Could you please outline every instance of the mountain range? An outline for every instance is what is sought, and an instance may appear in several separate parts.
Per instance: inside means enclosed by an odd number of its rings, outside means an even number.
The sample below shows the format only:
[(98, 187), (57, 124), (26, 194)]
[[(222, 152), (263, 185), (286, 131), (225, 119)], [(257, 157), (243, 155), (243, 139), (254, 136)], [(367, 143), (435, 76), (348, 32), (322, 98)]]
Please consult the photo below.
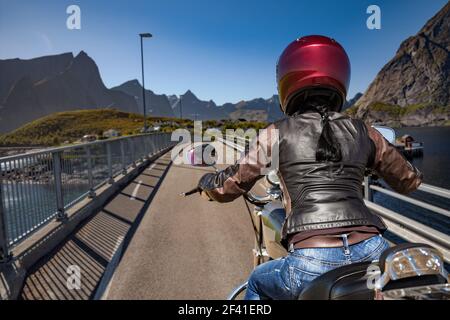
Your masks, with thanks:
[[(450, 1), (414, 36), (408, 38), (400, 46), (394, 57), (383, 67), (364, 94), (358, 93), (344, 105), (350, 115), (372, 122), (382, 122), (392, 126), (450, 124), (450, 80), (449, 76), (450, 64)], [(0, 133), (8, 132), (38, 118), (55, 112), (84, 109), (115, 108), (126, 112), (143, 113), (142, 87), (138, 80), (131, 80), (112, 88), (107, 88), (102, 81), (99, 70), (94, 60), (82, 50), (77, 56), (70, 53), (41, 57), (27, 60), (17, 59), (0, 60)], [(199, 120), (240, 119), (272, 122), (284, 116), (279, 107), (278, 96), (274, 95), (267, 99), (257, 98), (252, 100), (216, 105), (213, 100), (205, 101), (199, 99), (189, 90), (180, 96), (174, 95), (157, 94), (150, 90), (145, 90), (145, 97), (148, 115), (164, 117), (180, 117)]]
[[(131, 80), (110, 89), (105, 86), (101, 78), (99, 70), (94, 60), (82, 50), (77, 56), (70, 53), (41, 57), (27, 60), (17, 59), (0, 60), (0, 133), (9, 132), (33, 120), (55, 112), (84, 109), (113, 108), (128, 112), (141, 113), (143, 109), (142, 92), (142, 87), (138, 80)], [(259, 98), (249, 101), (242, 101), (235, 104), (227, 103), (222, 106), (218, 106), (212, 101), (203, 101), (199, 99), (189, 90), (180, 96), (173, 95), (157, 94), (150, 90), (145, 90), (145, 97), (148, 115), (162, 117), (180, 117), (199, 120), (238, 119), (269, 121), (273, 121), (283, 116), (278, 107), (277, 96), (266, 99)]]
[(64, 111), (76, 109), (86, 109), (102, 107), (107, 108), (117, 108), (130, 112), (138, 112), (138, 107), (133, 97), (118, 91), (111, 90), (105, 87), (96, 64), (85, 52), (81, 51), (75, 58), (71, 53), (49, 56), (28, 60), (14, 59), (0, 60), (0, 132), (10, 131), (30, 121), (57, 111)]
[[(153, 91), (145, 89), (145, 97), (147, 109), (150, 115), (156, 116), (167, 117), (175, 117), (175, 115), (167, 96), (163, 94), (161, 95), (155, 94)], [(135, 100), (138, 108), (136, 112), (142, 112), (143, 108), (142, 91), (142, 87), (138, 80), (130, 80), (118, 86), (111, 88), (111, 90), (116, 92), (125, 94), (133, 97)]]

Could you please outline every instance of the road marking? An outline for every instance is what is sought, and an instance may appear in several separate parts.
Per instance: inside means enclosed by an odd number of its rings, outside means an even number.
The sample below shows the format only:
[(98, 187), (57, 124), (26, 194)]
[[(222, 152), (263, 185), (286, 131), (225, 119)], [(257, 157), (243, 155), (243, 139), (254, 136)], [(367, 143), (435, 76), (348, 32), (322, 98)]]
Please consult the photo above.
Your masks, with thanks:
[[(138, 191), (140, 187), (143, 182), (142, 180), (139, 180), (138, 183), (134, 189), (131, 198), (130, 196), (130, 200), (134, 201), (136, 198)], [(153, 163), (151, 166), (146, 169), (147, 170), (151, 170), (155, 167), (156, 163)]]
[[(112, 283), (114, 277), (114, 273), (120, 261), (120, 259), (123, 253), (124, 245), (124, 236), (119, 236), (114, 247), (114, 252), (112, 257), (105, 270), (97, 289), (95, 293), (94, 300), (106, 300), (108, 296)], [(132, 195), (131, 200), (135, 200), (135, 196), (137, 195), (137, 191), (143, 181), (139, 181), (137, 186), (136, 186)], [(149, 171), (155, 167), (156, 163), (152, 163), (145, 171)]]
[(135, 200), (136, 198), (137, 193), (143, 181), (141, 180), (140, 179), (138, 183), (134, 189), (134, 190), (131, 197), (130, 196), (130, 200)]
[(153, 163), (151, 166), (146, 169), (146, 171), (149, 171), (153, 169), (156, 165), (156, 163)]

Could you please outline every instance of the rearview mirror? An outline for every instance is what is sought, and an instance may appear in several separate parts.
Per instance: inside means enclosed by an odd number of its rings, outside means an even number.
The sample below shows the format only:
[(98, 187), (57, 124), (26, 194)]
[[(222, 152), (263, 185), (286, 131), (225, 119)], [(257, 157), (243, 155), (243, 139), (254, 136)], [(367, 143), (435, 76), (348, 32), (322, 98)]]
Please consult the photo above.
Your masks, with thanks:
[(266, 176), (267, 181), (273, 186), (278, 186), (280, 185), (280, 181), (277, 172), (277, 170), (271, 170)]
[(396, 138), (396, 134), (394, 130), (392, 128), (384, 126), (373, 125), (372, 127), (378, 131), (389, 143), (394, 143)]
[(191, 165), (196, 166), (214, 166), (216, 162), (216, 156), (217, 158), (215, 147), (210, 144), (202, 144), (196, 146), (189, 150), (187, 155), (189, 161)]

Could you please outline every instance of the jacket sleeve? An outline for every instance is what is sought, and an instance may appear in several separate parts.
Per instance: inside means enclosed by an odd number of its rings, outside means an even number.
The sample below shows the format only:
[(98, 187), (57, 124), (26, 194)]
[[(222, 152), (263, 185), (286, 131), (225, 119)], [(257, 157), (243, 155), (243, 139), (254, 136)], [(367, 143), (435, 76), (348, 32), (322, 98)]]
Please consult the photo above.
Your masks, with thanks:
[(409, 193), (417, 189), (422, 182), (423, 176), (421, 172), (415, 167), (391, 144), (375, 129), (368, 125), (367, 126), (369, 136), (375, 147), (373, 159), (372, 163), (370, 167), (380, 176), (396, 191), (403, 194)]
[(216, 173), (209, 173), (204, 175), (199, 182), (199, 188), (209, 196), (213, 200), (220, 202), (228, 202), (232, 201), (240, 196), (250, 190), (259, 179), (264, 176), (264, 168), (270, 167), (271, 161), (272, 143), (276, 136), (277, 131), (272, 123), (266, 129), (262, 130), (257, 138), (253, 140), (249, 148), (234, 165), (230, 166), (223, 170)]

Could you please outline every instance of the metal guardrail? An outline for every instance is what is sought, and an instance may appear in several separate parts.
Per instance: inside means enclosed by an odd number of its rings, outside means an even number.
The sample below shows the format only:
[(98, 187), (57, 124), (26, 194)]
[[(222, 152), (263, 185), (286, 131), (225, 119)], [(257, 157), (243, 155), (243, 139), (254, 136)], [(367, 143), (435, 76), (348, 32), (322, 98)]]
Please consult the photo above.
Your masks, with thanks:
[(444, 259), (448, 264), (450, 261), (450, 236), (445, 234), (425, 225), (375, 203), (370, 201), (365, 200), (366, 206), (372, 211), (382, 217), (390, 232), (404, 239), (409, 242), (422, 243), (426, 243), (438, 249), (444, 255)]
[(164, 149), (174, 144), (169, 133), (153, 133), (119, 138), (63, 147), (46, 149), (41, 151), (0, 158), (0, 261), (8, 257), (11, 249), (38, 229), (56, 218), (62, 220), (66, 218), (66, 210), (86, 197), (95, 197), (97, 189), (107, 183), (113, 183), (116, 176), (122, 173), (126, 173), (128, 168), (135, 167), (137, 162), (142, 161)]
[[(422, 242), (427, 243), (441, 250), (447, 263), (450, 263), (450, 236), (423, 224), (384, 207), (373, 202), (373, 195), (372, 190), (385, 194), (389, 196), (409, 203), (444, 216), (450, 217), (450, 212), (446, 209), (413, 198), (382, 187), (371, 183), (371, 179), (366, 177), (364, 183), (364, 192), (365, 202), (368, 207), (382, 217), (388, 225), (390, 231), (404, 240), (411, 242)], [(431, 194), (449, 199), (450, 197), (450, 191), (446, 189), (422, 183), (418, 190)]]
[(450, 199), (450, 190), (445, 189), (440, 187), (433, 186), (428, 184), (423, 183), (419, 186), (418, 190), (425, 192), (426, 192), (449, 199)]
[[(445, 216), (450, 217), (450, 211), (422, 201), (397, 193), (391, 190), (386, 189), (382, 187), (374, 185), (370, 185), (370, 189), (373, 190), (380, 192), (395, 198), (412, 204), (423, 208), (440, 214)], [(432, 192), (428, 192), (434, 194), (436, 195), (436, 193)]]

